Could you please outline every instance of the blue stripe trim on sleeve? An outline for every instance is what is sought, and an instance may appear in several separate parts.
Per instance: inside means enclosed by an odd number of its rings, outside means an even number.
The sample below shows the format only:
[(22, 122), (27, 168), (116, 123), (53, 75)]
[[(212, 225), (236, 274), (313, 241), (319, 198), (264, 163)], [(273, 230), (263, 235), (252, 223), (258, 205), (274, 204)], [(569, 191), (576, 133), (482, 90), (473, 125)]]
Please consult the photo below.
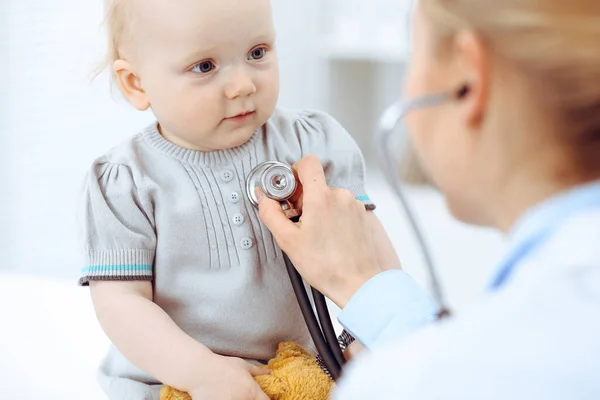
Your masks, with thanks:
[(152, 265), (146, 264), (141, 264), (137, 265), (103, 265), (83, 267), (82, 271), (83, 273), (96, 272), (111, 270), (116, 271), (143, 271), (152, 272)]
[(355, 197), (356, 199), (357, 200), (365, 202), (371, 201), (370, 200), (369, 196), (364, 195), (362, 196), (357, 196)]

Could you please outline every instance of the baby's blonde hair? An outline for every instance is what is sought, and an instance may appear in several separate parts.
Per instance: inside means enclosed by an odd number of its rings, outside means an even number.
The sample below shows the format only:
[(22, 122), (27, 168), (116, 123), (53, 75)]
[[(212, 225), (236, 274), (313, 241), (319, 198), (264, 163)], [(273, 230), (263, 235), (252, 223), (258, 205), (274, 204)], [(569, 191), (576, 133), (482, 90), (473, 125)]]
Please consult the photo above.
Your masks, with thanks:
[(109, 69), (111, 81), (114, 85), (115, 75), (112, 69), (113, 63), (121, 58), (120, 50), (123, 42), (131, 39), (132, 31), (132, 27), (134, 20), (131, 10), (133, 0), (104, 0), (105, 10), (104, 23), (106, 30), (106, 52), (104, 57), (99, 64), (95, 72), (95, 77), (105, 69)]
[(421, 0), (421, 7), (430, 23), (441, 50), (460, 29), (469, 29), (475, 32), (488, 47), (495, 58), (510, 63), (525, 75), (537, 94), (537, 100), (564, 128), (559, 141), (576, 149), (576, 162), (594, 161), (596, 172), (600, 171), (600, 156), (598, 152), (600, 141), (600, 0)]

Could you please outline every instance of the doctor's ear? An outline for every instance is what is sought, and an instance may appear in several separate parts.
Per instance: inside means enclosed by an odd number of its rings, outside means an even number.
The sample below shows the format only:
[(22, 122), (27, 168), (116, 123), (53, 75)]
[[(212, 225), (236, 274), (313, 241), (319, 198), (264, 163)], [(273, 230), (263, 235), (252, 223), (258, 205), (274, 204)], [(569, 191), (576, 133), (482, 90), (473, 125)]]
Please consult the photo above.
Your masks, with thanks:
[(462, 31), (457, 35), (454, 43), (456, 56), (459, 63), (459, 68), (464, 79), (467, 83), (462, 86), (457, 92), (457, 98), (465, 103), (465, 109), (467, 120), (470, 125), (477, 125), (481, 123), (486, 105), (487, 105), (490, 81), (490, 69), (489, 54), (483, 43), (473, 32), (467, 31)]
[(113, 68), (117, 82), (121, 91), (128, 101), (137, 109), (141, 111), (145, 111), (150, 107), (150, 103), (142, 86), (141, 80), (134, 70), (132, 65), (128, 61), (121, 59), (114, 61)]

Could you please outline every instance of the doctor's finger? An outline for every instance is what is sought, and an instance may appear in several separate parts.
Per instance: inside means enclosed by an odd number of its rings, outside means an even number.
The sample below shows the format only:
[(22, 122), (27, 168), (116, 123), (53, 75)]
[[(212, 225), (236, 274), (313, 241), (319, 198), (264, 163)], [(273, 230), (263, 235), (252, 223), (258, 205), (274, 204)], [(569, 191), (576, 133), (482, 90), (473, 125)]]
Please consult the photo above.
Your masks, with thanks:
[(317, 189), (323, 189), (328, 187), (327, 184), (324, 171), (320, 161), (315, 155), (308, 155), (295, 164), (294, 164), (293, 168), (295, 171), (302, 186), (304, 193)]
[(294, 240), (294, 236), (298, 233), (298, 229), (293, 222), (289, 220), (281, 206), (280, 203), (267, 197), (258, 188), (257, 192), (257, 196), (259, 200), (259, 217), (271, 232), (281, 247), (285, 247), (281, 244)]

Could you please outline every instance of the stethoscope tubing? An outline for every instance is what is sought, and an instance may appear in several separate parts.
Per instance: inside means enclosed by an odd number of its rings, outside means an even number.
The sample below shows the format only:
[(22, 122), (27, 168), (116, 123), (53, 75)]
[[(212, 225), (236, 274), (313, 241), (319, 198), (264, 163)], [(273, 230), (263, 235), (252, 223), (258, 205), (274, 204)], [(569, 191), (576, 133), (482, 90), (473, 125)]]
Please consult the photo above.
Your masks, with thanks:
[[(283, 253), (285, 263), (295, 295), (309, 332), (312, 338), (316, 348), (324, 363), (331, 377), (334, 381), (338, 380), (341, 374), (342, 367), (334, 354), (334, 347), (342, 353), (336, 338), (334, 342), (328, 342), (327, 338), (335, 337), (328, 310), (323, 295), (319, 293), (316, 289), (312, 288), (318, 315), (321, 321), (329, 319), (329, 325), (320, 326), (317, 320), (304, 285), (304, 281), (292, 263), (287, 254)], [(322, 302), (316, 299), (321, 298)]]
[(344, 354), (339, 345), (338, 339), (335, 332), (324, 295), (313, 287), (311, 287), (312, 294), (320, 324), (327, 343), (332, 352), (335, 359), (340, 367), (341, 368), (343, 367), (346, 361)]

